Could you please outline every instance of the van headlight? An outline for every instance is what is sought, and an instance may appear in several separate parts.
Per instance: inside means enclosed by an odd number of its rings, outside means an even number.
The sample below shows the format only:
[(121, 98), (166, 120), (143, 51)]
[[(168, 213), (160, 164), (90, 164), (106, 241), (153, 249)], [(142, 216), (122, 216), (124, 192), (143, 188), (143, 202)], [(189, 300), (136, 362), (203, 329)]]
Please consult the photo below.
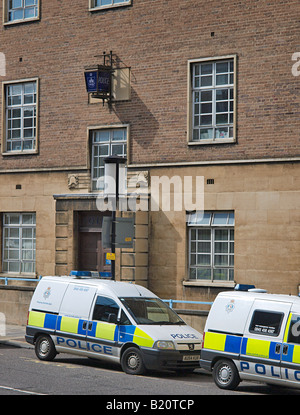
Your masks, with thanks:
[(155, 348), (162, 350), (175, 350), (175, 346), (173, 342), (171, 341), (157, 341), (154, 345)]

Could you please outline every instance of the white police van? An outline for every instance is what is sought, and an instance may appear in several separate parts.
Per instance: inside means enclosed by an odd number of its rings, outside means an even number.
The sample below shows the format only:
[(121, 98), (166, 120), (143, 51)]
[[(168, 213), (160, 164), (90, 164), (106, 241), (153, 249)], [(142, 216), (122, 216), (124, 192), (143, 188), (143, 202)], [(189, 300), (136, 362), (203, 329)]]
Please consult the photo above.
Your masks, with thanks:
[[(239, 291), (220, 293), (216, 298), (209, 313), (204, 330), (200, 364), (202, 368), (212, 371), (214, 380), (217, 386), (223, 389), (235, 389), (242, 380), (253, 380), (292, 387), (300, 388), (300, 298), (295, 296), (261, 293), (253, 289), (246, 292)], [(244, 291), (248, 288), (240, 287)]]
[(120, 363), (125, 372), (131, 374), (143, 374), (147, 369), (186, 370), (192, 370), (199, 367), (200, 351), (202, 344), (202, 335), (187, 325), (178, 315), (153, 293), (144, 287), (134, 284), (101, 279), (85, 278), (77, 278), (81, 275), (78, 271), (77, 276), (55, 277), (43, 277), (38, 284), (32, 298), (29, 310), (25, 337), (28, 343), (35, 344), (35, 351), (38, 358), (42, 360), (52, 360), (60, 351)]

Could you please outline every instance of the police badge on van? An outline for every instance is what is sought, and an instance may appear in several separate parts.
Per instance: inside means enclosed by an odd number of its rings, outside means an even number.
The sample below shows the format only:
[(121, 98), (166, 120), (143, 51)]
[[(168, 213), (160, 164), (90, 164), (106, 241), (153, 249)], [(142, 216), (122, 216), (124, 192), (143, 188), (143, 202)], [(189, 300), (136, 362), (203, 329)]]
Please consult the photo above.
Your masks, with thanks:
[(51, 287), (48, 287), (45, 291), (43, 295), (43, 296), (46, 301), (49, 297), (51, 293)]
[(235, 308), (235, 306), (234, 299), (232, 299), (225, 307), (226, 312), (228, 313), (232, 312)]

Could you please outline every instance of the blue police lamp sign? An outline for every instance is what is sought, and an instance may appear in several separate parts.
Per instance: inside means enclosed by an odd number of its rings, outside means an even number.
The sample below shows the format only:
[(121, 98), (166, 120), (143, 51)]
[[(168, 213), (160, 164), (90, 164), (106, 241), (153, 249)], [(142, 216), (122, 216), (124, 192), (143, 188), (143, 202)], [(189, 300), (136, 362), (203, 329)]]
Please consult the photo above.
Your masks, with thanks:
[(109, 93), (110, 91), (110, 83), (111, 81), (110, 72), (99, 71), (98, 76), (98, 92), (105, 93)]
[(98, 68), (97, 70), (89, 70), (85, 72), (86, 89), (88, 93), (90, 93), (97, 94), (101, 96), (105, 96), (110, 94), (111, 82), (111, 71), (107, 70), (103, 70), (102, 68)]
[(85, 73), (86, 89), (88, 93), (97, 92), (98, 92), (98, 71), (90, 71)]

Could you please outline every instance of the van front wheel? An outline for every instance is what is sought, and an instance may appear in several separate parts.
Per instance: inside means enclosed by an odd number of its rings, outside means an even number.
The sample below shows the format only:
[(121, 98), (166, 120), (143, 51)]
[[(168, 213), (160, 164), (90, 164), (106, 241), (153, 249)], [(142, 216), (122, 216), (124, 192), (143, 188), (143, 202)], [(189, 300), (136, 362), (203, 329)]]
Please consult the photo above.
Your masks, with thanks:
[(230, 360), (225, 359), (221, 359), (214, 365), (213, 372), (213, 378), (217, 386), (222, 389), (232, 390), (236, 389), (240, 382), (240, 378), (236, 367), (234, 363)]
[(35, 351), (36, 355), (40, 360), (49, 361), (53, 360), (57, 354), (54, 343), (50, 337), (46, 335), (42, 335), (37, 338), (36, 344), (35, 342)]
[(143, 361), (142, 355), (140, 351), (140, 350), (135, 347), (129, 347), (123, 354), (121, 360), (121, 365), (124, 372), (128, 374), (139, 375), (140, 375), (144, 374), (146, 370)]

